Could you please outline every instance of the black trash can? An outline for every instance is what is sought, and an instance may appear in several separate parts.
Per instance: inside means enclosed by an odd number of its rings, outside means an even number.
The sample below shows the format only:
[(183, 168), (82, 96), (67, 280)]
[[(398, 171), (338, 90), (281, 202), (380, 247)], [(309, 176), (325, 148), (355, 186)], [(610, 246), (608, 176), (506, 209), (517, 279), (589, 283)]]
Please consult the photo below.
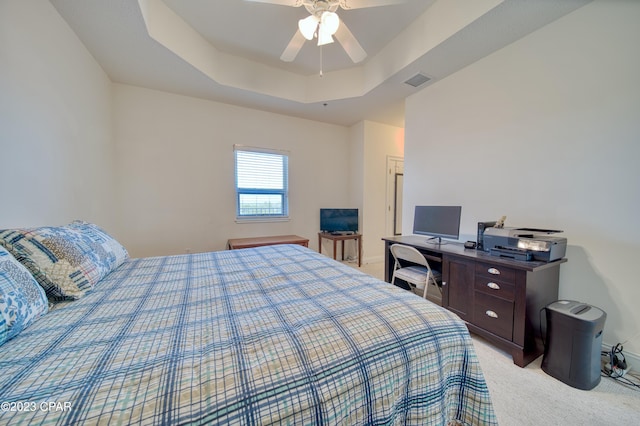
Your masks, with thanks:
[(575, 301), (560, 300), (546, 306), (546, 322), (547, 326), (546, 341), (542, 365), (543, 371), (568, 385), (578, 389), (587, 390), (593, 389), (600, 382), (602, 337), (606, 314), (603, 310), (587, 304)]

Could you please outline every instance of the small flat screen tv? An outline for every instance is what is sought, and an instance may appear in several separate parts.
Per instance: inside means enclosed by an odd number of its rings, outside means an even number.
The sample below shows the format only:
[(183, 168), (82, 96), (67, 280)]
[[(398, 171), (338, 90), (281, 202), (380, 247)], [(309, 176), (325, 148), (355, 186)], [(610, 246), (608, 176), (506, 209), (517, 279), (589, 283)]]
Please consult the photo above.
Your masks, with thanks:
[(322, 232), (345, 233), (354, 233), (358, 231), (358, 209), (348, 208), (322, 208), (320, 211), (320, 228)]
[(442, 238), (445, 238), (457, 240), (459, 237), (459, 231), (462, 206), (416, 206), (414, 215), (413, 234), (426, 235), (434, 239), (438, 239), (438, 242), (442, 242)]

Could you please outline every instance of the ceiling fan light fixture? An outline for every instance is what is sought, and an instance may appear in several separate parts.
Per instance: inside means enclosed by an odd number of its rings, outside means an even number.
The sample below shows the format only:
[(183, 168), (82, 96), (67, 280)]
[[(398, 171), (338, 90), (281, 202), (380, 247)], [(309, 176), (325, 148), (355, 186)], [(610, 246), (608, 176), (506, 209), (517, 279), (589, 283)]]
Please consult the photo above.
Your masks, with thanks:
[(304, 37), (308, 40), (312, 40), (316, 31), (319, 22), (318, 18), (313, 15), (311, 15), (306, 18), (299, 20), (298, 26), (300, 31)]
[(337, 14), (329, 11), (326, 11), (321, 14), (319, 25), (318, 23), (318, 46), (329, 44), (334, 42), (333, 37), (332, 37), (337, 31), (340, 24), (339, 18)]
[(334, 42), (333, 38), (331, 34), (325, 31), (324, 32), (321, 25), (318, 32), (318, 46), (321, 46), (332, 43)]
[(320, 24), (323, 32), (326, 32), (331, 35), (334, 35), (337, 31), (340, 24), (340, 20), (337, 14), (329, 11), (326, 11), (321, 14)]
[(334, 36), (353, 62), (358, 64), (368, 56), (358, 41), (351, 32), (346, 24), (341, 20), (336, 12), (339, 8), (346, 9), (355, 9), (400, 3), (407, 0), (247, 0), (256, 2), (267, 3), (298, 7), (303, 6), (310, 15), (305, 18), (298, 20), (298, 28), (281, 56), (281, 60), (288, 62), (293, 61), (301, 50), (306, 40), (312, 41), (315, 36), (318, 40), (316, 45), (321, 46), (334, 42)]

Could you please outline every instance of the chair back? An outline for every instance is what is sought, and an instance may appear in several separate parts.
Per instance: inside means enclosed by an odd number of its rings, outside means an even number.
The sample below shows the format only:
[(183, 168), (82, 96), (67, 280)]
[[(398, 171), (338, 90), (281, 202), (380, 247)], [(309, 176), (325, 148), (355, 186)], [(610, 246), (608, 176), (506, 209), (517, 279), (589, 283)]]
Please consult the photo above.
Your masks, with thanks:
[(389, 248), (397, 263), (399, 259), (405, 260), (414, 263), (427, 267), (430, 271), (430, 268), (426, 259), (416, 248), (409, 246), (401, 244), (394, 244)]

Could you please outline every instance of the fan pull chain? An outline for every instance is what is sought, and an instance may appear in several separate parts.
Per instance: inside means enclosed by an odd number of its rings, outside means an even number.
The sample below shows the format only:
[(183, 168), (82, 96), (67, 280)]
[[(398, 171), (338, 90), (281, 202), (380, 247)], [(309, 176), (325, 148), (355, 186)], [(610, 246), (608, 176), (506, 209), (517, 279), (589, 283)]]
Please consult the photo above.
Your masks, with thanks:
[(320, 71), (319, 76), (322, 77), (323, 77), (323, 46), (320, 46)]

